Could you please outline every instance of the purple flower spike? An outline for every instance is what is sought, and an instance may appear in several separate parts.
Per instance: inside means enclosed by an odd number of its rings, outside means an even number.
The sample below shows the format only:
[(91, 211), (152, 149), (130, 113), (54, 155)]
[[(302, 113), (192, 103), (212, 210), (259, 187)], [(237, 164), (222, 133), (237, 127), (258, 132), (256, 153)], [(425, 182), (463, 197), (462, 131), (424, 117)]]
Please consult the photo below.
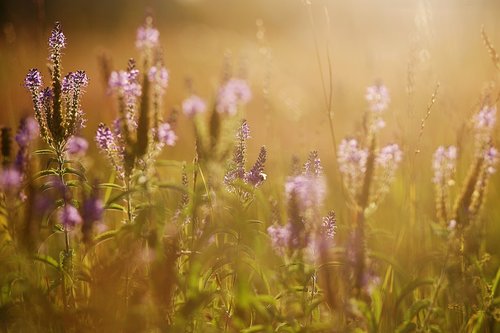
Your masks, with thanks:
[(289, 200), (294, 196), (297, 198), (297, 203), (301, 210), (305, 211), (309, 208), (316, 208), (321, 206), (326, 194), (326, 185), (324, 177), (316, 177), (304, 175), (299, 175), (294, 177), (289, 177), (285, 185), (285, 189), (286, 195)]
[(79, 213), (77, 209), (73, 206), (69, 204), (66, 204), (59, 212), (58, 216), (60, 223), (64, 225), (66, 228), (70, 228), (82, 222), (82, 218)]
[(81, 137), (73, 136), (68, 140), (66, 147), (66, 150), (69, 155), (77, 157), (78, 156), (84, 156), (88, 148), (88, 144), (87, 140)]
[(141, 50), (150, 49), (157, 47), (159, 44), (159, 31), (156, 29), (151, 27), (145, 26), (140, 26), (137, 31), (136, 42), (136, 47)]
[(159, 141), (169, 146), (174, 146), (177, 139), (177, 136), (173, 130), (171, 125), (167, 122), (162, 124), (161, 124), (158, 129), (158, 133), (157, 133)]
[(100, 149), (104, 151), (106, 151), (111, 148), (114, 143), (114, 139), (113, 134), (110, 129), (103, 124), (99, 124), (95, 139)]
[(336, 216), (334, 211), (330, 211), (327, 216), (323, 218), (322, 223), (322, 231), (326, 238), (331, 240), (335, 237), (337, 227), (336, 222)]
[(250, 131), (249, 126), (246, 120), (243, 120), (238, 132), (237, 133), (237, 139), (243, 141), (248, 140), (250, 137)]
[(66, 39), (61, 29), (61, 26), (59, 22), (56, 22), (54, 29), (53, 29), (48, 41), (49, 43), (49, 47), (54, 50), (58, 51), (66, 46)]
[(457, 148), (454, 146), (445, 147), (441, 146), (437, 148), (436, 153), (434, 153), (432, 166), (434, 172), (433, 183), (439, 186), (448, 186), (453, 184), (453, 178), (456, 170)]
[(34, 118), (29, 117), (22, 120), (18, 131), (15, 137), (16, 141), (20, 147), (25, 147), (33, 140), (39, 135), (39, 128), (38, 124)]
[(271, 240), (271, 244), (274, 250), (280, 255), (284, 255), (287, 247), (290, 242), (291, 234), (291, 227), (289, 224), (285, 226), (278, 225), (274, 225), (267, 228), (267, 232)]
[(484, 154), (484, 158), (486, 166), (486, 170), (488, 174), (493, 175), (496, 171), (496, 165), (498, 164), (499, 158), (499, 154), (498, 150), (494, 147), (491, 147), (486, 150)]
[(375, 85), (373, 86), (369, 86), (366, 93), (365, 97), (369, 104), (370, 109), (372, 112), (379, 113), (383, 111), (388, 107), (390, 100), (388, 89), (383, 85)]
[(10, 168), (0, 171), (0, 190), (4, 191), (5, 192), (15, 192), (20, 187), (22, 180), (22, 176), (20, 172), (16, 169), (14, 168)]
[(25, 87), (31, 92), (33, 92), (38, 91), (38, 90), (42, 85), (42, 77), (40, 73), (36, 68), (31, 68), (33, 69), (30, 69), (25, 78), (24, 83)]
[(252, 96), (251, 90), (248, 84), (245, 80), (233, 78), (226, 82), (219, 90), (217, 98), (216, 109), (219, 113), (225, 113), (229, 115), (235, 115), (237, 111), (238, 106), (246, 104), (251, 100)]
[(100, 200), (97, 196), (93, 195), (84, 201), (83, 206), (83, 220), (87, 222), (93, 222), (100, 221), (104, 212), (104, 205), (101, 199)]
[(148, 73), (148, 78), (150, 82), (157, 84), (159, 88), (163, 91), (167, 88), (169, 77), (168, 71), (165, 67), (161, 67), (159, 68), (155, 66), (154, 66), (152, 67), (151, 67)]
[(71, 72), (64, 77), (62, 83), (62, 91), (66, 93), (71, 92), (69, 91), (78, 93), (79, 92), (84, 88), (88, 86), (88, 78), (85, 72), (86, 71), (79, 71), (75, 72)]
[(191, 96), (184, 100), (182, 104), (182, 109), (184, 114), (189, 117), (193, 117), (198, 114), (206, 112), (206, 103), (199, 96), (195, 95), (191, 95)]

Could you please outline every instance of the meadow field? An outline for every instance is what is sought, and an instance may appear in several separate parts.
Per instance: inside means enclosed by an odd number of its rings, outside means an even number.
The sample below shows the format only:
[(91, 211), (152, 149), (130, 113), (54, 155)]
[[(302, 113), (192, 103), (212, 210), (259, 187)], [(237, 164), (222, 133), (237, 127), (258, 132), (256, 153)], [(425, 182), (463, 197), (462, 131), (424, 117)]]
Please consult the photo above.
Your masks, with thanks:
[(500, 189), (497, 110), (500, 93), (500, 2), (493, 0), (351, 0), (106, 0), (1, 0), (0, 5), (0, 328), (1, 332), (244, 332), (500, 332)]

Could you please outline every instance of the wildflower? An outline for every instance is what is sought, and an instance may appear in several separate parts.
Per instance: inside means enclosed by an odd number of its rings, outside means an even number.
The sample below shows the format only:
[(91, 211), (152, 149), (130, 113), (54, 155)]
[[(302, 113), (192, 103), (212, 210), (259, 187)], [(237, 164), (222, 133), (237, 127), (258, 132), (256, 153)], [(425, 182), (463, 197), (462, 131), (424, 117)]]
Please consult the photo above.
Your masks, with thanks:
[(52, 51), (54, 51), (58, 52), (66, 46), (66, 39), (61, 29), (61, 26), (59, 22), (56, 22), (55, 26), (48, 40), (49, 46)]
[(80, 156), (85, 155), (86, 152), (88, 148), (88, 144), (87, 140), (82, 137), (74, 136), (72, 136), (68, 141), (66, 146), (66, 150), (69, 155), (74, 156)]
[(66, 228), (70, 228), (82, 222), (82, 218), (79, 213), (77, 209), (73, 206), (69, 204), (64, 204), (66, 205), (62, 208), (61, 208), (58, 214), (58, 217), (61, 224)]
[(182, 104), (182, 109), (185, 115), (189, 117), (192, 117), (198, 114), (206, 112), (206, 103), (199, 97), (195, 95), (193, 95), (183, 101)]
[(322, 173), (322, 168), (320, 159), (317, 151), (312, 151), (309, 155), (308, 159), (305, 164), (304, 167), (304, 173), (308, 175), (317, 176), (321, 175)]
[(484, 157), (486, 169), (486, 172), (490, 175), (494, 174), (496, 172), (496, 168), (495, 167), (499, 160), (499, 155), (498, 151), (495, 147), (491, 147), (485, 150)]
[(164, 123), (159, 125), (157, 135), (160, 142), (169, 146), (174, 146), (177, 139), (177, 136), (173, 130), (171, 125), (167, 122)]
[(141, 85), (137, 81), (137, 76), (134, 69), (131, 73), (131, 71), (125, 71), (121, 70), (119, 71), (113, 71), (110, 76), (108, 83), (109, 87), (112, 91), (117, 92), (121, 95), (125, 96), (128, 100), (133, 99), (135, 102), (135, 98), (141, 96)]
[(63, 79), (62, 84), (62, 93), (74, 93), (79, 94), (82, 89), (88, 86), (88, 78), (85, 71), (81, 71), (72, 72), (68, 73)]
[(251, 100), (252, 94), (250, 88), (245, 80), (233, 78), (227, 81), (219, 90), (217, 98), (216, 106), (216, 110), (220, 113), (224, 113), (230, 115), (235, 115), (237, 111), (238, 106), (246, 104)]
[(104, 125), (104, 124), (100, 123), (98, 127), (98, 128), (95, 139), (99, 147), (100, 148), (104, 151), (111, 149), (114, 144), (114, 141), (113, 134), (109, 128)]
[(14, 168), (7, 168), (0, 171), (0, 190), (4, 191), (5, 192), (13, 192), (17, 190), (21, 186), (22, 178), (21, 172)]
[(148, 74), (148, 78), (150, 82), (157, 84), (161, 91), (163, 91), (167, 88), (169, 77), (168, 70), (164, 67), (162, 67), (152, 66), (149, 71)]
[(33, 69), (30, 69), (25, 78), (24, 84), (27, 89), (31, 92), (34, 93), (38, 91), (42, 85), (42, 78), (41, 73), (35, 68), (31, 68)]
[(159, 44), (159, 31), (156, 29), (151, 27), (151, 20), (152, 19), (148, 18), (145, 26), (142, 26), (138, 28), (136, 36), (136, 47), (141, 50), (144, 50), (156, 48)]
[(433, 183), (439, 186), (445, 186), (453, 184), (453, 178), (456, 168), (457, 148), (454, 146), (445, 147), (441, 146), (437, 148), (436, 153), (434, 153), (432, 166), (434, 172)]
[(124, 169), (123, 165), (124, 161), (124, 147), (117, 145), (117, 140), (119, 140), (119, 137), (114, 135), (110, 129), (104, 125), (105, 124), (100, 123), (96, 133), (95, 140), (100, 150), (105, 153), (106, 156), (114, 167), (118, 174), (120, 178), (124, 178)]
[(368, 155), (368, 151), (360, 147), (357, 140), (353, 139), (343, 139), (339, 146), (338, 156), (339, 169), (343, 176), (346, 188), (348, 189), (353, 197), (356, 197), (362, 185), (366, 171), (366, 167)]
[(384, 173), (383, 182), (389, 185), (393, 181), (395, 173), (402, 159), (402, 152), (397, 144), (391, 144), (382, 148), (378, 153), (375, 160), (376, 166)]
[(237, 142), (233, 154), (233, 158), (229, 167), (229, 168), (224, 177), (224, 183), (227, 187), (228, 191), (237, 193), (242, 201), (245, 201), (251, 197), (251, 192), (247, 189), (237, 186), (237, 182), (239, 181), (252, 186), (253, 188), (257, 188), (266, 180), (267, 176), (264, 172), (264, 165), (266, 160), (267, 154), (265, 147), (261, 147), (258, 158), (252, 168), (248, 172), (245, 170), (246, 158), (246, 142), (250, 137), (250, 130), (247, 122), (244, 119), (236, 135)]
[(285, 191), (288, 199), (292, 198), (292, 194), (296, 199), (300, 210), (303, 211), (309, 208), (319, 207), (322, 203), (326, 194), (326, 186), (324, 177), (314, 177), (306, 175), (297, 175), (299, 176), (289, 177), (285, 185)]
[(495, 124), (496, 120), (496, 111), (497, 111), (495, 106), (484, 106), (480, 111), (480, 112), (475, 115), (473, 119), (474, 126), (477, 131), (484, 131), (491, 132)]
[(267, 232), (271, 240), (271, 244), (274, 250), (280, 255), (284, 255), (287, 248), (290, 242), (291, 233), (291, 229), (289, 224), (285, 226), (277, 225), (273, 225), (267, 228)]
[(104, 205), (101, 199), (96, 196), (97, 195), (92, 195), (83, 202), (82, 209), (82, 217), (84, 222), (93, 222), (100, 221), (104, 212)]
[(337, 227), (336, 222), (336, 218), (335, 213), (334, 211), (330, 211), (326, 217), (323, 217), (322, 222), (322, 232), (327, 239), (333, 240), (334, 236), (335, 236)]
[(369, 110), (375, 113), (379, 113), (387, 109), (390, 99), (389, 95), (388, 90), (384, 85), (379, 84), (379, 85), (368, 86), (365, 97), (369, 104)]
[(22, 119), (17, 133), (15, 137), (16, 141), (20, 147), (25, 147), (39, 135), (39, 128), (37, 123), (35, 119), (31, 117), (27, 117)]
[(264, 165), (266, 160), (267, 152), (265, 147), (261, 147), (259, 155), (255, 163), (251, 169), (245, 175), (244, 179), (247, 183), (252, 185), (255, 187), (259, 186), (266, 180), (267, 176), (264, 172)]

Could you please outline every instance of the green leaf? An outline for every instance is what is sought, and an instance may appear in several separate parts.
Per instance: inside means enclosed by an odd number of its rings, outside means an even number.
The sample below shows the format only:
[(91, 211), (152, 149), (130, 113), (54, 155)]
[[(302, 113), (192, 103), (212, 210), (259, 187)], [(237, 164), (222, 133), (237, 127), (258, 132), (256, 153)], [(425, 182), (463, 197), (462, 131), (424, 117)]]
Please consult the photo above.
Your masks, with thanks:
[(36, 150), (32, 153), (35, 155), (55, 155), (55, 152), (53, 150), (49, 149), (38, 149), (40, 150)]
[(104, 209), (109, 210), (115, 210), (119, 211), (126, 212), (126, 210), (124, 206), (114, 203), (110, 203), (105, 205)]
[(431, 305), (431, 301), (427, 299), (422, 299), (424, 300), (419, 300), (412, 304), (412, 305), (408, 310), (406, 314), (406, 318), (407, 320), (411, 320), (421, 311), (427, 308)]
[(265, 330), (265, 326), (263, 325), (254, 325), (256, 326), (252, 326), (246, 329), (241, 330), (242, 333), (248, 333), (263, 332)]
[(43, 170), (36, 173), (33, 177), (34, 181), (35, 180), (39, 178), (44, 177), (51, 175), (58, 175), (57, 171), (54, 169), (50, 169), (46, 170)]
[(408, 333), (413, 332), (417, 329), (417, 325), (416, 324), (412, 322), (406, 321), (397, 328), (396, 333)]
[(101, 188), (114, 189), (122, 191), (125, 189), (120, 185), (113, 183), (102, 183), (97, 185), (99, 186), (97, 187)]
[(42, 262), (58, 270), (60, 269), (60, 265), (59, 265), (58, 261), (51, 257), (47, 255), (37, 254), (35, 254), (33, 258), (38, 261)]
[(428, 285), (432, 285), (433, 284), (433, 280), (429, 279), (421, 279), (417, 278), (405, 286), (400, 293), (396, 302), (396, 309), (400, 304), (406, 296), (416, 289), (422, 286)]
[(79, 170), (72, 168), (68, 167), (64, 169), (64, 174), (72, 174), (76, 175), (84, 180), (86, 180), (84, 173)]

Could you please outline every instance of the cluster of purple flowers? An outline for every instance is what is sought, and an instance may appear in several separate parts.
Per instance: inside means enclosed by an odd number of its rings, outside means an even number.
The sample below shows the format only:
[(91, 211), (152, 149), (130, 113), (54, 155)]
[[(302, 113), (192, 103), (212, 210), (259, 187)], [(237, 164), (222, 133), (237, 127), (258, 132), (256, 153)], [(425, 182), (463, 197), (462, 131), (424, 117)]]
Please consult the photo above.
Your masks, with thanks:
[(233, 153), (233, 158), (230, 166), (224, 177), (224, 183), (229, 191), (238, 194), (243, 201), (245, 201), (251, 198), (251, 193), (246, 189), (241, 187), (242, 184), (247, 184), (254, 188), (258, 187), (268, 178), (264, 172), (264, 167), (267, 155), (266, 147), (261, 147), (258, 158), (250, 170), (246, 171), (245, 167), (246, 161), (246, 142), (250, 137), (250, 130), (247, 121), (243, 120), (241, 125), (238, 130), (236, 137), (237, 143)]
[(136, 36), (136, 47), (140, 50), (150, 50), (159, 47), (159, 39), (160, 35), (158, 30), (152, 27), (152, 18), (148, 17), (145, 24), (138, 28)]
[(295, 175), (288, 178), (285, 184), (285, 195), (287, 199), (289, 211), (288, 222), (286, 225), (280, 225), (276, 223), (267, 229), (273, 247), (276, 252), (281, 255), (291, 251), (304, 249), (307, 258), (313, 261), (317, 259), (320, 250), (333, 244), (333, 239), (336, 232), (336, 221), (335, 214), (332, 210), (323, 219), (319, 218), (318, 212), (322, 205), (326, 194), (326, 183), (322, 171), (321, 163), (317, 151), (312, 151), (309, 156), (303, 167), (302, 171)]
[(364, 180), (364, 176), (366, 172), (366, 166), (368, 155), (368, 149), (362, 148), (356, 139), (345, 139), (340, 142), (338, 153), (338, 161), (340, 172), (342, 173), (345, 186), (349, 191), (352, 197), (356, 197), (360, 190)]
[(42, 138), (53, 148), (57, 150), (64, 149), (66, 143), (69, 138), (77, 133), (84, 125), (84, 120), (83, 113), (81, 109), (80, 100), (85, 88), (88, 84), (88, 77), (84, 71), (69, 72), (61, 81), (60, 69), (61, 71), (61, 55), (60, 50), (66, 46), (66, 39), (62, 31), (59, 23), (57, 23), (49, 38), (50, 58), (51, 62), (52, 88), (48, 87), (41, 90), (43, 84), (42, 80), (42, 76), (38, 70), (34, 68), (28, 71), (24, 81), (25, 86), (31, 94), (35, 113), (35, 118), (38, 123)]
[(445, 147), (440, 145), (435, 152), (433, 156), (432, 166), (434, 174), (432, 181), (437, 186), (443, 187), (450, 186), (454, 184), (454, 177), (456, 169), (457, 152), (457, 148), (454, 146)]
[(239, 106), (247, 104), (252, 98), (252, 94), (250, 88), (248, 84), (245, 80), (236, 78), (232, 78), (223, 84), (219, 89), (217, 97), (216, 106), (216, 110), (220, 113), (227, 114), (231, 116), (236, 114)]
[(124, 171), (124, 149), (123, 145), (119, 143), (120, 138), (115, 136), (111, 130), (102, 123), (98, 127), (95, 138), (97, 145), (105, 154), (115, 169), (119, 177), (122, 178), (125, 176)]
[(368, 87), (366, 92), (365, 97), (369, 105), (369, 127), (371, 131), (376, 132), (381, 129), (385, 127), (385, 122), (380, 114), (387, 109), (390, 102), (390, 97), (387, 89), (384, 85), (380, 84), (376, 84)]
[(198, 114), (200, 114), (206, 112), (206, 104), (204, 100), (198, 96), (196, 95), (191, 95), (191, 96), (185, 99), (182, 103), (182, 109), (184, 114), (189, 117), (193, 117)]

